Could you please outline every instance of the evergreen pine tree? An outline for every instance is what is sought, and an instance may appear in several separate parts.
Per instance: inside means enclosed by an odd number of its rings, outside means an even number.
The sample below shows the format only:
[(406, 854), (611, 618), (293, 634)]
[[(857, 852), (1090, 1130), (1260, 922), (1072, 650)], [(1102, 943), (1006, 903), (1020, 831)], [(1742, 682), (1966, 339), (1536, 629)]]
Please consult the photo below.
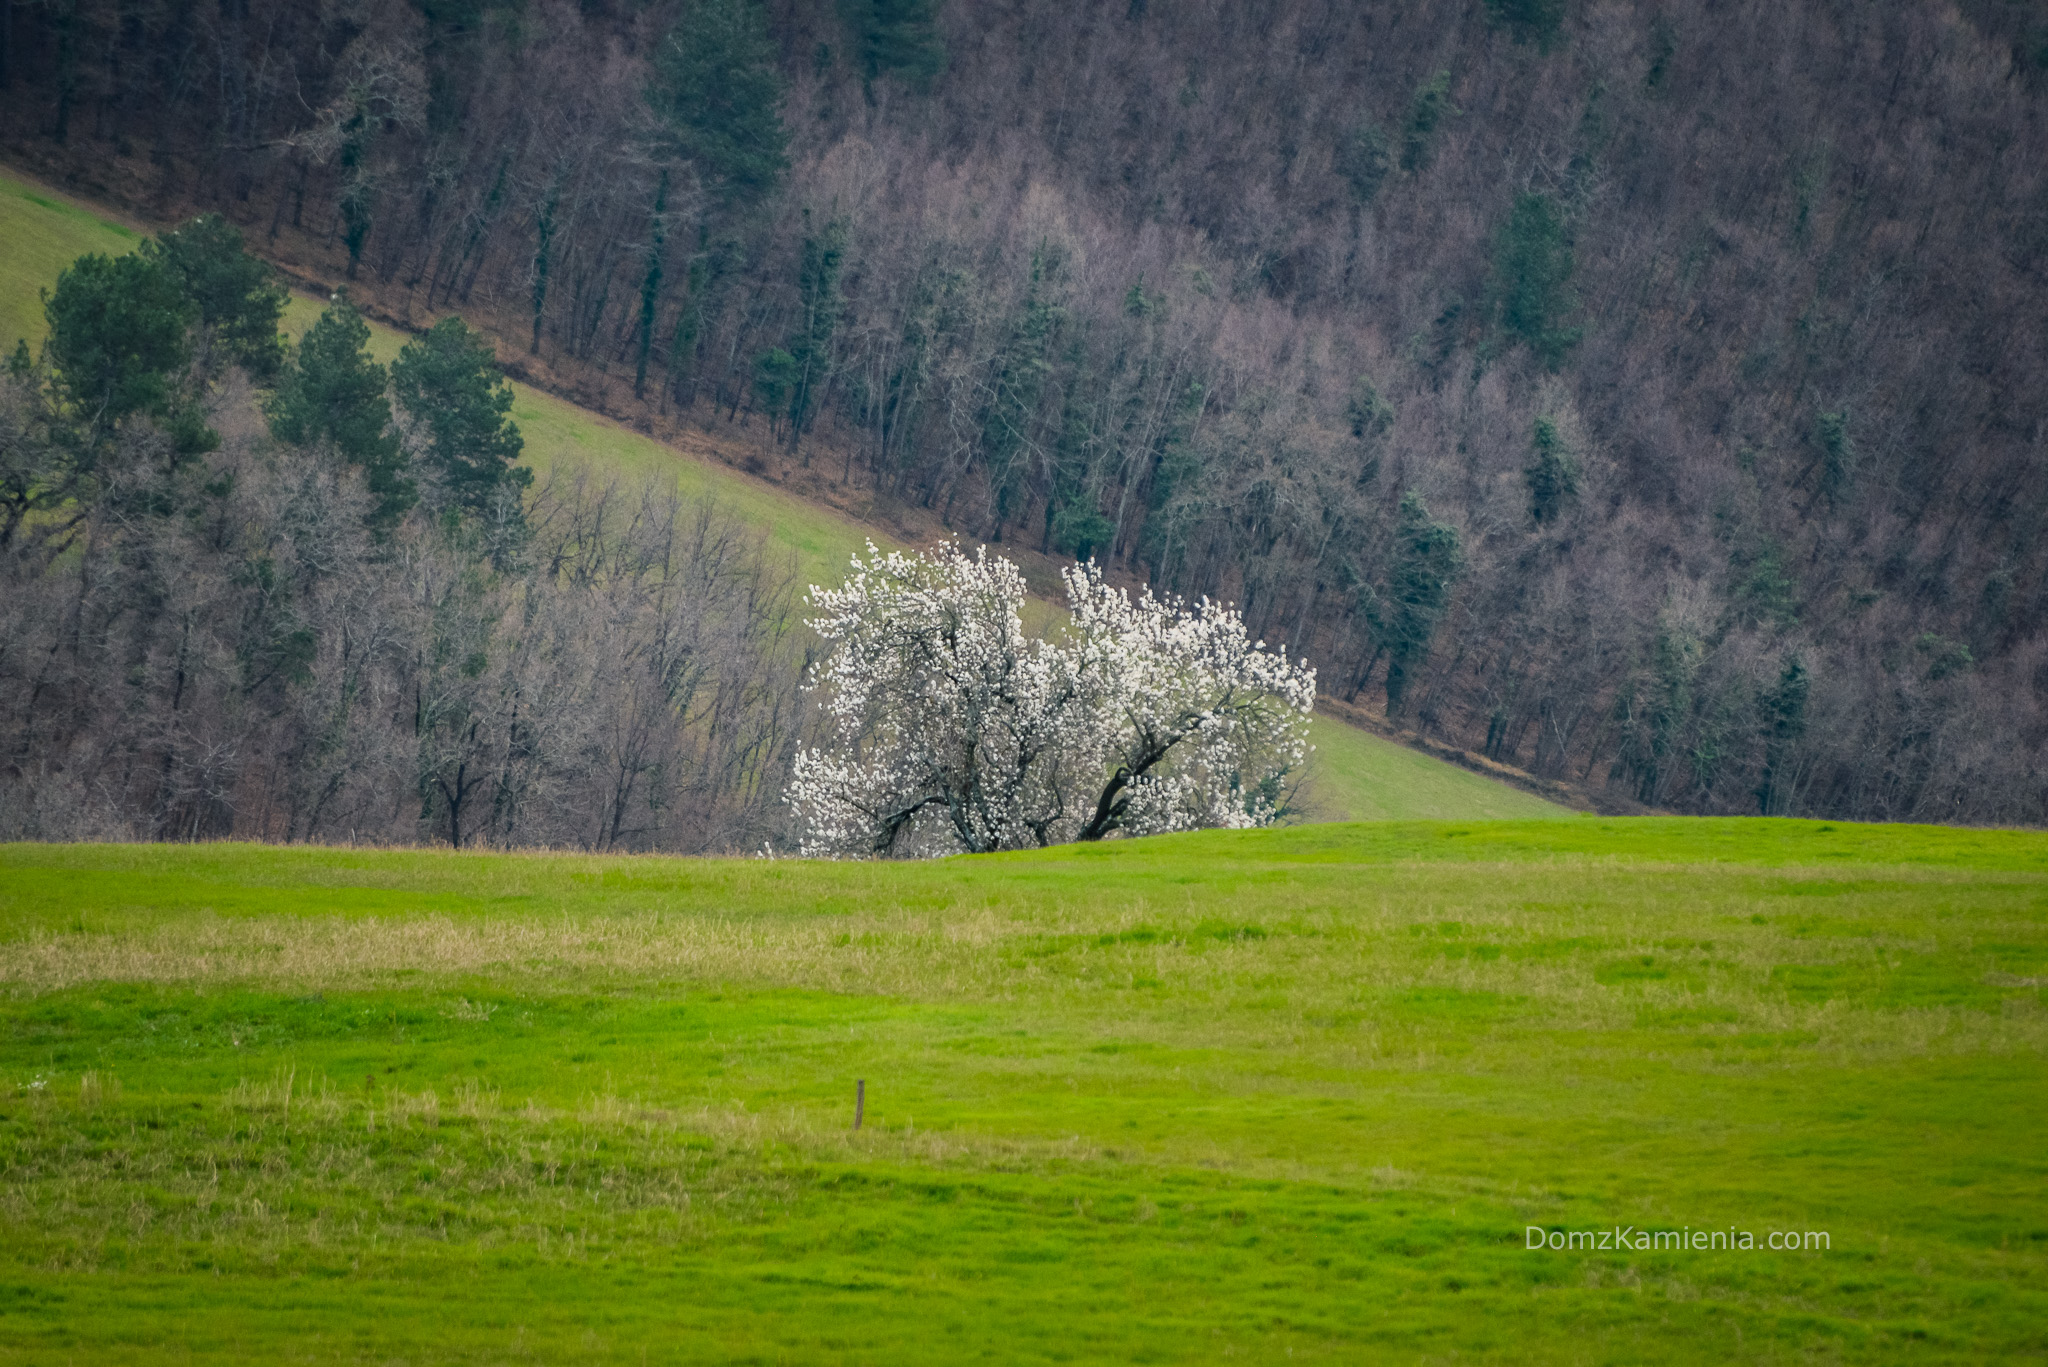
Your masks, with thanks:
[(1524, 342), (1546, 365), (1555, 368), (1581, 336), (1583, 328), (1566, 328), (1562, 318), (1578, 305), (1569, 283), (1576, 264), (1567, 224), (1554, 199), (1543, 193), (1520, 194), (1495, 239), (1492, 286), (1499, 325), (1511, 338)]
[(1440, 70), (1415, 91), (1404, 128), (1400, 163), (1402, 170), (1416, 175), (1426, 169), (1433, 158), (1435, 133), (1449, 107), (1449, 72)]
[(1788, 804), (1786, 765), (1790, 746), (1803, 735), (1809, 682), (1803, 660), (1796, 653), (1786, 655), (1777, 684), (1760, 695), (1758, 705), (1765, 757), (1756, 791), (1760, 815), (1782, 814)]
[(138, 254), (116, 257), (94, 254), (80, 257), (60, 274), (56, 287), (42, 296), (49, 329), (47, 354), (57, 374), (60, 394), (84, 416), (110, 422), (135, 413), (166, 414), (174, 398), (173, 375), (184, 368), (190, 357), (188, 331), (196, 310), (176, 279), (156, 259)]
[(344, 462), (364, 469), (368, 487), (379, 502), (372, 521), (388, 527), (417, 502), (417, 493), (392, 424), (385, 369), (368, 355), (369, 326), (345, 295), (339, 295), (302, 339), (266, 409), (273, 437), (300, 447), (328, 441)]
[(246, 253), (240, 232), (217, 214), (209, 214), (142, 244), (141, 255), (156, 262), (192, 301), (198, 326), (230, 357), (260, 380), (276, 375), (284, 359), (284, 347), (278, 328), (287, 297), (267, 264)]
[(759, 407), (769, 415), (771, 437), (778, 433), (783, 408), (796, 384), (798, 368), (796, 360), (787, 349), (774, 347), (757, 357), (752, 380), (753, 396)]
[(489, 512), (496, 492), (505, 487), (522, 488), (531, 483), (531, 471), (513, 464), (523, 449), (523, 436), (507, 416), (514, 397), (488, 342), (456, 316), (444, 318), (422, 336), (406, 344), (391, 369), (392, 388), (401, 407), (423, 435), (425, 468), (448, 506), (479, 515)]
[(706, 180), (717, 183), (729, 200), (756, 199), (771, 190), (787, 167), (787, 134), (778, 115), (783, 89), (764, 11), (751, 0), (699, 0), (685, 12), (658, 51), (647, 99), (680, 155), (693, 161)]
[(846, 232), (844, 222), (834, 218), (819, 234), (805, 234), (798, 284), (803, 313), (801, 327), (791, 338), (788, 348), (796, 366), (789, 402), (790, 438), (793, 446), (802, 436), (813, 417), (821, 391), (829, 375), (831, 339), (836, 331), (844, 301), (838, 286), (846, 245)]
[(841, 14), (853, 37), (860, 64), (864, 88), (872, 101), (872, 82), (889, 75), (901, 76), (915, 89), (922, 90), (944, 69), (946, 58), (944, 43), (937, 30), (935, 0), (841, 0)]
[(1578, 469), (1571, 452), (1558, 431), (1554, 420), (1547, 416), (1539, 416), (1534, 423), (1530, 463), (1524, 467), (1524, 478), (1529, 490), (1531, 517), (1538, 525), (1554, 520), (1576, 493), (1578, 485)]
[(1449, 604), (1451, 590), (1463, 569), (1462, 543), (1454, 526), (1434, 521), (1422, 497), (1412, 490), (1403, 496), (1393, 565), (1385, 593), (1372, 604), (1375, 632), (1389, 660), (1385, 686), (1388, 712), (1397, 712), (1403, 703), (1411, 672), (1426, 659), (1432, 638)]

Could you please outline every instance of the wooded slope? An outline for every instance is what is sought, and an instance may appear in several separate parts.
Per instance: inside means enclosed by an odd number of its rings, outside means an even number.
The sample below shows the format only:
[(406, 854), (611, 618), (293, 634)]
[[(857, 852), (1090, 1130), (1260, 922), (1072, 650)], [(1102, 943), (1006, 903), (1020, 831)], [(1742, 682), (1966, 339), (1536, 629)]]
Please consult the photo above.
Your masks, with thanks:
[(12, 9), (6, 21), (6, 150), (137, 204), (221, 208), (276, 257), (339, 279), (393, 313), (457, 310), (529, 355), (531, 372), (616, 411), (763, 422), (820, 476), (928, 507), (965, 533), (1096, 557), (1169, 588), (1238, 599), (1264, 635), (1309, 651), (1339, 693), (1379, 695), (1410, 725), (1504, 759), (1680, 809), (2033, 822), (2048, 816), (2045, 429), (2048, 418), (2048, 27), (2022, 4), (1620, 6), (1523, 0), (1411, 5), (928, 3), (614, 5), (81, 3)]

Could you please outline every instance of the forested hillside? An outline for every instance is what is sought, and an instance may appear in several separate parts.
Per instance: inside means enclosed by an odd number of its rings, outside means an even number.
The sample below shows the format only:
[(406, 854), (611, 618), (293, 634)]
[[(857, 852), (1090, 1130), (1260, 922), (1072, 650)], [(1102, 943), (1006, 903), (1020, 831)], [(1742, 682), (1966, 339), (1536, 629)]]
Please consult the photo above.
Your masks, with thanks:
[(2025, 3), (1618, 5), (1519, 0), (1389, 6), (848, 0), (835, 4), (214, 0), (7, 0), (0, 12), (0, 139), (13, 159), (163, 215), (216, 208), (260, 251), (416, 319), (458, 311), (543, 377), (617, 411), (720, 424), (747, 414), (820, 477), (928, 507), (964, 534), (1085, 556), (1170, 589), (1239, 600), (1259, 632), (1315, 658), (1325, 687), (1491, 756), (1683, 810), (2010, 822), (2048, 819), (2048, 328), (2048, 21)]

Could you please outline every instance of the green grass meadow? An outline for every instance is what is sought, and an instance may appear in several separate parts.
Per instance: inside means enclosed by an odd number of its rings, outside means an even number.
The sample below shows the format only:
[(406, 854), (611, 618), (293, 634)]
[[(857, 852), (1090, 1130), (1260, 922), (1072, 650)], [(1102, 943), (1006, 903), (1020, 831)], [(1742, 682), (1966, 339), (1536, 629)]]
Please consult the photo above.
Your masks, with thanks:
[(1328, 716), (1318, 715), (1311, 723), (1311, 739), (1316, 748), (1299, 802), (1306, 818), (1315, 821), (1447, 820), (1508, 819), (1525, 820), (1571, 818), (1575, 812), (1516, 788), (1427, 755)]
[[(203, 847), (0, 846), (0, 1362), (1139, 1361), (1989, 1362), (2048, 1356), (2048, 835), (1813, 822), (1594, 819), (1352, 824), (1174, 837), (906, 865)], [(1531, 1249), (1527, 1230), (1824, 1231), (1825, 1250)], [(867, 1084), (864, 1128), (851, 1130), (856, 1079)]]
[(110, 222), (0, 172), (0, 352), (12, 353), (19, 342), (26, 342), (33, 353), (47, 332), (40, 292), (53, 286), (62, 270), (80, 255), (92, 252), (119, 255), (135, 249), (143, 239), (132, 230)]

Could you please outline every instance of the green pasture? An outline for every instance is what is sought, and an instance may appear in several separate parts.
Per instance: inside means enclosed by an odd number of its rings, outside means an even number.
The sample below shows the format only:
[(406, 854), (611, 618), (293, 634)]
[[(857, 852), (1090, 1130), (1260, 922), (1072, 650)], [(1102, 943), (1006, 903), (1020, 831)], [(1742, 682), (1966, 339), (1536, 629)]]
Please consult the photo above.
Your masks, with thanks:
[(19, 342), (26, 342), (33, 353), (47, 332), (40, 292), (53, 285), (61, 271), (80, 255), (95, 252), (117, 255), (136, 249), (142, 239), (132, 230), (100, 219), (20, 181), (0, 173), (0, 353), (12, 353)]
[(1327, 716), (1318, 715), (1311, 723), (1311, 739), (1316, 748), (1300, 801), (1305, 818), (1315, 821), (1345, 821), (1569, 818), (1576, 814), (1568, 809)]
[[(528, 386), (515, 384), (514, 418), (524, 435), (526, 462), (539, 473), (576, 467), (604, 477), (672, 479), (690, 497), (713, 500), (764, 531), (772, 551), (785, 559), (799, 584), (840, 582), (851, 557), (871, 538), (889, 540), (850, 519), (706, 460), (697, 459), (631, 429)], [(1570, 815), (1565, 809), (1326, 717), (1313, 721), (1317, 776), (1302, 798), (1303, 813), (1314, 820), (1505, 818)], [(88, 252), (122, 253), (139, 245), (140, 237), (0, 173), (0, 345), (10, 349), (18, 336), (37, 346), (45, 331), (39, 295), (75, 257)], [(286, 309), (285, 328), (295, 339), (316, 320), (325, 302), (299, 293)], [(389, 364), (407, 338), (399, 330), (372, 321), (370, 349), (379, 361)], [(1057, 611), (1036, 603), (1035, 629), (1045, 629)]]
[[(0, 1362), (766, 1362), (1151, 1361), (1990, 1362), (2048, 1355), (2048, 834), (1786, 822), (1583, 819), (1339, 825), (1165, 838), (902, 866), (245, 847), (0, 846)], [(1528, 1249), (1553, 1229), (1826, 1234), (1825, 1249)], [(868, 1087), (864, 1128), (851, 1130), (856, 1079)]]

